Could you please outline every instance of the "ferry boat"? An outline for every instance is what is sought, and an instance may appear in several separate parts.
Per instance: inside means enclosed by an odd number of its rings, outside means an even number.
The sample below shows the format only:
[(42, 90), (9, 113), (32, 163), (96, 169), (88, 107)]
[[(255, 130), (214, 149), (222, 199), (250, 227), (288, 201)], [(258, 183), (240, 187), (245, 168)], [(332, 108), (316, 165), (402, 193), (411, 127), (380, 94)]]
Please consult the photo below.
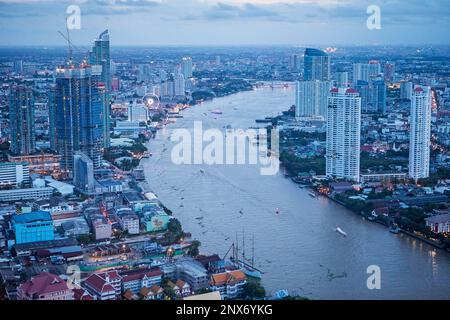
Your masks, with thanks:
[(312, 191), (308, 193), (308, 195), (314, 198), (315, 198), (318, 196), (313, 192)]
[(215, 109), (211, 111), (211, 113), (216, 114), (222, 114), (222, 111), (218, 109)]
[(335, 231), (345, 237), (347, 236), (347, 233), (343, 231), (340, 227), (336, 227)]

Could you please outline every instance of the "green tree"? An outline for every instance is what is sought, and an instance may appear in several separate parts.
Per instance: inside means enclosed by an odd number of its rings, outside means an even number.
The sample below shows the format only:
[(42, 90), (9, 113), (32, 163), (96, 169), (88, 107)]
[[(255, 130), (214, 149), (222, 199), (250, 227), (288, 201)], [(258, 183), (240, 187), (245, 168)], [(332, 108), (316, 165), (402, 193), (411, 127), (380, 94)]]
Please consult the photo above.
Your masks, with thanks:
[(165, 286), (163, 290), (165, 297), (166, 297), (171, 300), (175, 300), (177, 297), (176, 293), (175, 292), (172, 287), (168, 286)]
[(193, 240), (195, 241), (192, 241), (191, 245), (188, 250), (188, 252), (187, 252), (189, 256), (195, 257), (199, 255), (199, 247), (201, 246), (201, 242), (197, 240)]
[(180, 237), (183, 235), (183, 232), (181, 224), (178, 219), (174, 218), (171, 218), (168, 224), (168, 231)]
[(244, 289), (244, 295), (249, 298), (253, 298), (260, 299), (264, 298), (266, 294), (266, 292), (263, 286), (261, 286), (260, 281), (254, 280), (248, 280), (243, 289)]

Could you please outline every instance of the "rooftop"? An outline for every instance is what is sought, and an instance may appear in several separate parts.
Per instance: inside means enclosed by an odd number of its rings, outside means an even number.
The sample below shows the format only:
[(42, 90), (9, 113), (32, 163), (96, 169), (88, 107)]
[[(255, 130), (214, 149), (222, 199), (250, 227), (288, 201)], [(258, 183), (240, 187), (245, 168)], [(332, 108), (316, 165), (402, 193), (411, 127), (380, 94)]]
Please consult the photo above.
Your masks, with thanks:
[(426, 218), (426, 221), (430, 223), (450, 223), (450, 214), (443, 214), (435, 216), (428, 218)]
[(36, 295), (38, 296), (49, 293), (56, 292), (64, 291), (68, 289), (66, 282), (62, 280), (59, 276), (46, 272), (41, 274), (24, 283), (19, 287), (22, 292), (28, 297), (32, 297)]
[(52, 218), (50, 213), (45, 211), (37, 211), (33, 212), (21, 214), (18, 214), (13, 216), (13, 222), (22, 224), (43, 221), (52, 221)]

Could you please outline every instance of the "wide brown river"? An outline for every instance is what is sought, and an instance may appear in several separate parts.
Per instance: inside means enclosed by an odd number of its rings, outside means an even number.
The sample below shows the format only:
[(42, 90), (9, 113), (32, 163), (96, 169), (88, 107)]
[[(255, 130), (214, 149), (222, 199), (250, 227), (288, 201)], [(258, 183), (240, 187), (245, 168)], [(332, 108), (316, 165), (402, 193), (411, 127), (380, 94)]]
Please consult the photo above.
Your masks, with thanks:
[[(313, 198), (308, 195), (308, 190), (299, 188), (281, 173), (270, 176), (261, 175), (258, 165), (175, 165), (171, 159), (171, 148), (175, 143), (170, 141), (170, 136), (174, 129), (185, 128), (192, 131), (194, 120), (202, 120), (204, 129), (215, 128), (225, 131), (224, 127), (229, 124), (234, 128), (246, 129), (254, 124), (255, 119), (278, 114), (294, 103), (294, 88), (261, 88), (254, 91), (241, 93), (197, 105), (183, 112), (183, 118), (159, 131), (155, 139), (147, 144), (153, 156), (143, 161), (147, 179), (151, 188), (181, 222), (184, 229), (202, 242), (201, 252), (225, 254), (238, 234), (242, 246), (243, 230), (245, 234), (246, 256), (251, 256), (251, 244), (253, 235), (256, 266), (263, 271), (263, 284), (269, 293), (286, 288), (290, 293), (302, 295), (315, 299), (450, 299), (450, 254), (404, 235), (393, 235), (385, 227), (364, 220), (350, 211), (323, 197)], [(381, 271), (381, 289), (368, 290), (366, 283), (369, 276), (366, 272), (369, 265), (378, 265)], [(343, 237), (334, 231), (337, 226), (341, 227), (349, 236)], [(224, 113), (216, 116), (209, 111), (219, 109)], [(281, 214), (274, 214), (278, 207)]]

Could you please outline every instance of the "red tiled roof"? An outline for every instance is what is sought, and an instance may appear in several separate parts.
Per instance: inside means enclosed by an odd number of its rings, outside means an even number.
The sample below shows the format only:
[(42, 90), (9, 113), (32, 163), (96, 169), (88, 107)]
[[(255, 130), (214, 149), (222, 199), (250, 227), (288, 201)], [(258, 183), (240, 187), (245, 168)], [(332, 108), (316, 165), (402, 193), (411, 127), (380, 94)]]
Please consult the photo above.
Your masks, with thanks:
[[(94, 274), (93, 274), (86, 279), (85, 284), (89, 286), (98, 292), (102, 292), (115, 291), (114, 287), (110, 284), (110, 282), (118, 279), (122, 279), (122, 278), (118, 273), (118, 272), (114, 270), (115, 271), (110, 271), (102, 273)], [(107, 276), (109, 276), (109, 281), (107, 281)]]
[(355, 89), (353, 88), (349, 88), (346, 90), (346, 94), (351, 93), (349, 94), (354, 94), (359, 92)]
[(94, 300), (94, 298), (85, 290), (81, 288), (75, 288), (77, 289), (73, 289), (74, 293), (74, 296), (75, 300)]
[(217, 274), (213, 274), (211, 277), (211, 284), (217, 286), (221, 286), (226, 284), (230, 284), (232, 285), (241, 281), (247, 280), (246, 279), (246, 275), (240, 270), (233, 270), (235, 271), (231, 271), (223, 273)]
[(104, 285), (101, 291), (102, 292), (108, 292), (115, 291), (115, 289), (111, 286), (113, 285), (107, 284), (105, 285)]
[(99, 292), (101, 292), (107, 281), (97, 274), (92, 274), (92, 275), (88, 277), (85, 281), (85, 283), (94, 289)]
[(146, 296), (152, 295), (156, 295), (162, 293), (163, 291), (163, 290), (160, 286), (156, 285), (151, 286), (153, 287), (147, 288), (149, 287), (144, 287), (140, 290), (140, 294), (145, 297)]
[(418, 86), (413, 90), (416, 92), (423, 92), (424, 90), (419, 86)]
[(110, 279), (113, 280), (121, 278), (121, 277), (118, 272), (114, 270), (115, 271), (109, 271), (105, 273), (104, 274), (104, 275), (108, 274)]
[(175, 282), (177, 283), (175, 283), (178, 288), (181, 289), (185, 286), (186, 282), (180, 279)]
[(125, 282), (134, 281), (142, 279), (146, 276), (149, 278), (154, 277), (162, 276), (162, 272), (158, 266), (157, 268), (147, 269), (142, 269), (124, 272), (122, 274), (122, 281)]
[(338, 91), (338, 88), (334, 87), (329, 91), (333, 93), (338, 93), (339, 89)]
[(28, 296), (48, 294), (48, 293), (68, 290), (66, 282), (62, 280), (59, 276), (46, 272), (44, 272), (28, 281), (20, 285), (19, 287), (22, 292)]

